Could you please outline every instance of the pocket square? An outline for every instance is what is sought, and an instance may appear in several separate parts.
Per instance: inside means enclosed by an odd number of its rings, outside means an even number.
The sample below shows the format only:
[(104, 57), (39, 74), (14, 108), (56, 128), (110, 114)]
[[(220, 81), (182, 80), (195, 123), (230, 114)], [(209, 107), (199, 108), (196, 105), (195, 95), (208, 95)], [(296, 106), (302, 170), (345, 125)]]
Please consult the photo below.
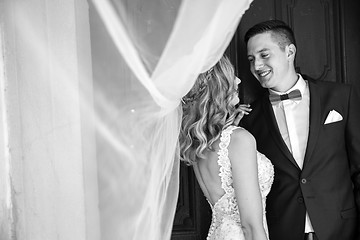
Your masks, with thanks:
[(327, 124), (337, 122), (343, 120), (343, 118), (341, 114), (334, 110), (331, 110), (328, 115), (324, 123), (325, 124)]

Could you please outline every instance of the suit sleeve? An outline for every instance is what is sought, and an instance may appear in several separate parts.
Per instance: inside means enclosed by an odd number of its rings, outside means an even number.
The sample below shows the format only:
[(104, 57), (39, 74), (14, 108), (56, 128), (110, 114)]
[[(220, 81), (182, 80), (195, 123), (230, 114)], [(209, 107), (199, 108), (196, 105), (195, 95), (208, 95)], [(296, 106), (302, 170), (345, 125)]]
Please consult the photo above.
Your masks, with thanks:
[[(349, 102), (348, 121), (346, 129), (346, 143), (348, 155), (351, 165), (352, 180), (354, 185), (354, 189), (355, 197), (358, 213), (359, 220), (360, 218), (360, 106), (359, 108), (360, 100), (360, 96), (358, 90), (352, 85), (350, 92)], [(358, 234), (357, 239), (360, 239), (360, 222), (358, 228)]]

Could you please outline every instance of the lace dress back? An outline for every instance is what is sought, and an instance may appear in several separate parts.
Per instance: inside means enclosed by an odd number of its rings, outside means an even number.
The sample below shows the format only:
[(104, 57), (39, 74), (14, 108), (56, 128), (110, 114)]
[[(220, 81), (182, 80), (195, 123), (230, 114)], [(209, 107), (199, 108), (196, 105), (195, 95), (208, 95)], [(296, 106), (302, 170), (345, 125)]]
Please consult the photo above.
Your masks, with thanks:
[[(230, 126), (221, 133), (218, 155), (218, 164), (220, 167), (219, 175), (221, 179), (222, 187), (225, 192), (223, 196), (213, 205), (208, 201), (212, 210), (212, 220), (207, 238), (207, 240), (245, 240), (244, 234), (241, 227), (241, 221), (237, 202), (233, 186), (233, 182), (231, 164), (228, 154), (228, 146), (230, 142), (230, 136), (234, 129), (240, 127)], [(263, 209), (263, 220), (266, 233), (268, 234), (265, 212), (266, 197), (270, 191), (274, 176), (274, 169), (269, 159), (257, 151), (258, 175), (260, 188), (262, 197)]]

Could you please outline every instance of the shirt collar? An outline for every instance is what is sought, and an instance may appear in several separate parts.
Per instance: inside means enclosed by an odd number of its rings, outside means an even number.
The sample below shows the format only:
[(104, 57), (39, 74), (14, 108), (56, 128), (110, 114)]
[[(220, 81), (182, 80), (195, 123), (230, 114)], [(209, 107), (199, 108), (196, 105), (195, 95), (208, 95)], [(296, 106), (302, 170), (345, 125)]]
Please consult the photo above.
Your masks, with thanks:
[(306, 87), (306, 83), (302, 76), (300, 74), (296, 74), (298, 75), (298, 79), (294, 86), (290, 88), (290, 89), (285, 92), (280, 92), (270, 89), (269, 90), (270, 93), (273, 93), (278, 95), (285, 94), (286, 94), (292, 91), (292, 90), (299, 89), (302, 95), (304, 94)]

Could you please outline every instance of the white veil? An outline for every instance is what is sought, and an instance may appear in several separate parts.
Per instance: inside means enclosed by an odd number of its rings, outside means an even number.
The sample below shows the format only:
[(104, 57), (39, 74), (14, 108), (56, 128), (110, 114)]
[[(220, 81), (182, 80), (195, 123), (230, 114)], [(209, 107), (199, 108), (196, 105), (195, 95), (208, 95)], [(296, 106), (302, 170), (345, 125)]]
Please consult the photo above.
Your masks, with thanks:
[(90, 16), (94, 86), (94, 102), (96, 111), (100, 214), (102, 240), (123, 239), (170, 239), (178, 195), (179, 156), (177, 142), (181, 121), (181, 99), (191, 88), (198, 74), (208, 69), (218, 61), (230, 42), (243, 14), (250, 4), (251, 0), (91, 0), (90, 4), (93, 10)]

